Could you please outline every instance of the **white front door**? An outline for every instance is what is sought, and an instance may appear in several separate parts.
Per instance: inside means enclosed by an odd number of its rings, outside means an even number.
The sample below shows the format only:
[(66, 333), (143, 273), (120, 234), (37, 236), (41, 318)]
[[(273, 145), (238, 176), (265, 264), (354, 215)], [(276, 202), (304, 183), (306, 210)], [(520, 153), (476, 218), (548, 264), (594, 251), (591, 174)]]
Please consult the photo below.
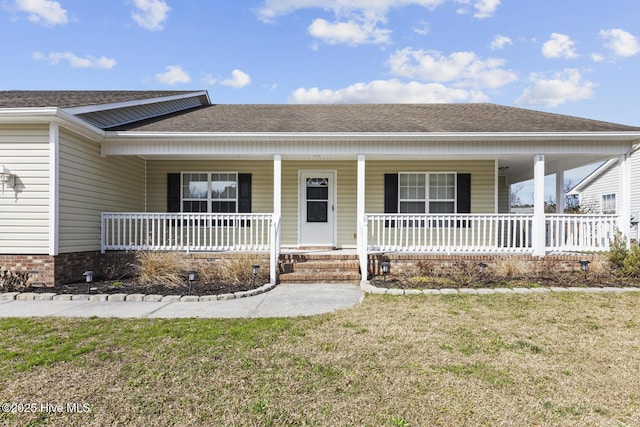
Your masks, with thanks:
[(335, 199), (336, 171), (300, 171), (299, 188), (299, 246), (323, 246), (332, 247), (336, 246), (335, 238), (336, 212)]

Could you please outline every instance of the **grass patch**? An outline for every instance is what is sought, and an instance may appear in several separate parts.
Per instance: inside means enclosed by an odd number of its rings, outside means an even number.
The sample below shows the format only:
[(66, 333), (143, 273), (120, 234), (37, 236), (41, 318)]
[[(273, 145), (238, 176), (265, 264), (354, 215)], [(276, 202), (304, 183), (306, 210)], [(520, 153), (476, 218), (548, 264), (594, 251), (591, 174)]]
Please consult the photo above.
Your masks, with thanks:
[(408, 297), (369, 296), (357, 307), (325, 315), (290, 319), (240, 319), (236, 320), (196, 319), (0, 319), (0, 401), (8, 402), (88, 403), (91, 412), (52, 414), (0, 413), (0, 425), (245, 425), (249, 426), (346, 425), (414, 426), (425, 425), (636, 425), (640, 424), (640, 390), (637, 386), (637, 374), (640, 370), (640, 318), (638, 294), (543, 294), (482, 296)]

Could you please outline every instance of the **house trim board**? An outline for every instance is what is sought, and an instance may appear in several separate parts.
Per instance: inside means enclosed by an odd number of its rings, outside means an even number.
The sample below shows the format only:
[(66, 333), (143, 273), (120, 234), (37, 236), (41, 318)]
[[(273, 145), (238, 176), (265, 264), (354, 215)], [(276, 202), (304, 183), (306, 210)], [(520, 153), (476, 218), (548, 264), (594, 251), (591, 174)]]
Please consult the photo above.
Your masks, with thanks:
[(49, 127), (49, 255), (54, 256), (58, 255), (59, 249), (59, 184), (60, 152), (59, 140), (60, 136), (59, 127), (58, 123), (51, 123)]

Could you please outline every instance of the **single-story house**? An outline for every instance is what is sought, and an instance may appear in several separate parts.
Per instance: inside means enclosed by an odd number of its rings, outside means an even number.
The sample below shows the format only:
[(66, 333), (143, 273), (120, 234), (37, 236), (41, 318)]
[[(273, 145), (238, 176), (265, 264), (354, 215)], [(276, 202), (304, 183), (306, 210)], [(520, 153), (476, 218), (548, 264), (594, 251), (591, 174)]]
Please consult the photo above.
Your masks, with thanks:
[[(614, 158), (603, 163), (590, 174), (583, 179), (570, 190), (566, 195), (578, 197), (579, 205), (582, 210), (587, 213), (606, 214), (617, 214), (621, 208), (620, 200), (619, 171), (618, 163)], [(632, 218), (630, 230), (622, 231), (637, 241), (637, 225), (640, 218), (640, 154), (636, 151), (640, 150), (640, 145), (636, 145), (629, 157), (630, 179), (630, 192), (627, 196)]]
[[(29, 270), (36, 281), (49, 285), (81, 276), (99, 256), (115, 251), (168, 250), (199, 253), (250, 251), (268, 253), (271, 282), (277, 282), (282, 251), (307, 248), (347, 250), (357, 253), (356, 262), (364, 279), (370, 271), (370, 255), (384, 253), (462, 254), (511, 253), (542, 257), (549, 253), (606, 250), (617, 227), (625, 230), (630, 218), (630, 178), (629, 155), (640, 139), (640, 128), (586, 119), (489, 104), (221, 105), (213, 103), (207, 91), (0, 91), (0, 267)], [(565, 215), (544, 213), (544, 174), (563, 175), (564, 171), (586, 164), (612, 160), (619, 166), (616, 214)], [(509, 184), (534, 178), (534, 213), (509, 214)], [(557, 185), (558, 200), (563, 200), (562, 185)]]

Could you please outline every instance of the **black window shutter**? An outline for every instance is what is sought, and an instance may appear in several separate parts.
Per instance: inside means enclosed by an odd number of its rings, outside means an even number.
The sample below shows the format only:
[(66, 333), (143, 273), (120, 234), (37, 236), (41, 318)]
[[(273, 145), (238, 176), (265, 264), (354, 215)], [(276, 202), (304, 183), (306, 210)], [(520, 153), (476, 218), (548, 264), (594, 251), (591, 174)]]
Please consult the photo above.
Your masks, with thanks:
[(457, 213), (471, 213), (471, 174), (457, 174)]
[(252, 181), (252, 177), (250, 173), (238, 173), (238, 213), (251, 213), (252, 207), (252, 196), (251, 191)]
[(384, 174), (384, 213), (398, 213), (398, 174)]
[(180, 195), (181, 191), (180, 187), (181, 183), (181, 173), (168, 173), (167, 176), (167, 212), (180, 212), (181, 210), (180, 202), (181, 198)]

